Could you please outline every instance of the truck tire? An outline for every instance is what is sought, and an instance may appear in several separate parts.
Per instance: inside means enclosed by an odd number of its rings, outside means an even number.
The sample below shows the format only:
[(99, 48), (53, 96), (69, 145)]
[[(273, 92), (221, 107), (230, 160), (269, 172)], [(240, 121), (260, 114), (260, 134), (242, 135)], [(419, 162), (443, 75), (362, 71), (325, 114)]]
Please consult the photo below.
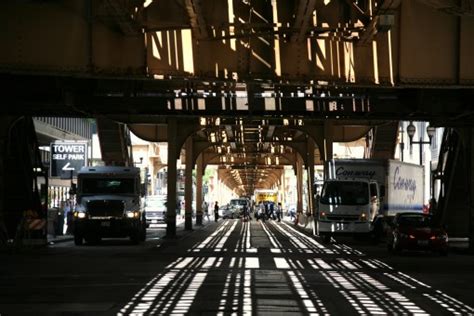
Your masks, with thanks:
[(140, 230), (134, 230), (130, 235), (130, 240), (132, 244), (136, 245), (140, 243), (141, 235)]
[(140, 232), (140, 241), (144, 242), (146, 239), (146, 226), (143, 226)]
[(77, 233), (75, 233), (74, 236), (74, 241), (75, 245), (79, 246), (82, 245), (83, 245), (83, 236), (81, 234)]

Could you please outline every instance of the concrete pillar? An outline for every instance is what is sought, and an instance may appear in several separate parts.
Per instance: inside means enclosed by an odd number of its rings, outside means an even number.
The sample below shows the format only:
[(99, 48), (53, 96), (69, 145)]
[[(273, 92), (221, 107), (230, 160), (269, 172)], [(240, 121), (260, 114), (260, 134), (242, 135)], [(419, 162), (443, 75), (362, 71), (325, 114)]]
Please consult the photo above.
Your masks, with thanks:
[(297, 189), (297, 211), (298, 213), (302, 213), (303, 209), (303, 197), (302, 199), (303, 193), (303, 163), (302, 159), (298, 154), (297, 157), (296, 165)]
[(204, 169), (203, 171), (203, 155), (204, 154), (200, 153), (197, 160), (196, 173), (196, 225), (202, 225), (203, 213), (202, 205), (203, 203), (202, 186)]
[(193, 163), (192, 156), (193, 158), (192, 152), (193, 142), (192, 137), (188, 137), (185, 144), (185, 204), (185, 230), (192, 230), (192, 213), (193, 191), (193, 184), (192, 177)]
[(166, 233), (167, 237), (176, 237), (176, 218), (177, 196), (177, 190), (176, 186), (177, 182), (177, 160), (178, 156), (177, 151), (177, 124), (176, 119), (172, 118), (168, 121), (167, 131), (168, 141), (168, 160), (167, 183), (167, 228)]

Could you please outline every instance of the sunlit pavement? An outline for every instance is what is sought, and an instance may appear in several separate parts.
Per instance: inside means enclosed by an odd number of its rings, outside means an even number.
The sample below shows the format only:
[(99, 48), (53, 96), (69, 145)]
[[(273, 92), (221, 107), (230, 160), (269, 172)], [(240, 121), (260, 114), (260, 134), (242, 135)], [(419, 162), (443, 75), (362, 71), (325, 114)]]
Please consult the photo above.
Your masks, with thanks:
[(166, 314), (204, 313), (271, 314), (293, 313), (306, 314), (427, 314), (452, 313), (467, 314), (474, 311), (470, 306), (406, 274), (396, 270), (379, 260), (369, 258), (361, 252), (343, 244), (324, 245), (289, 225), (273, 221), (244, 223), (240, 225), (238, 221), (224, 221), (213, 233), (187, 250), (187, 254), (176, 259), (136, 294), (121, 310), (121, 314), (161, 313)]
[[(206, 225), (191, 232), (178, 231), (178, 239), (162, 240), (164, 226), (151, 229), (148, 242), (137, 247), (122, 241), (107, 240), (100, 245), (77, 247), (64, 243), (42, 251), (1, 255), (0, 260), (5, 266), (0, 275), (0, 311), (2, 315), (59, 313), (140, 315), (145, 314), (273, 315), (290, 314), (300, 315), (321, 314), (344, 315), (369, 314), (387, 315), (400, 314), (465, 315), (474, 313), (472, 306), (474, 294), (473, 265), (467, 270), (441, 272), (440, 265), (463, 266), (462, 259), (470, 264), (474, 263), (472, 256), (457, 259), (420, 255), (389, 256), (378, 247), (345, 243), (324, 244), (289, 222), (243, 222), (239, 220), (222, 220), (217, 223), (204, 221)], [(405, 266), (409, 272), (397, 270), (392, 264)], [(458, 286), (462, 286), (463, 296), (454, 295)], [(451, 278), (454, 286), (445, 283)], [(428, 273), (422, 272), (428, 266)]]

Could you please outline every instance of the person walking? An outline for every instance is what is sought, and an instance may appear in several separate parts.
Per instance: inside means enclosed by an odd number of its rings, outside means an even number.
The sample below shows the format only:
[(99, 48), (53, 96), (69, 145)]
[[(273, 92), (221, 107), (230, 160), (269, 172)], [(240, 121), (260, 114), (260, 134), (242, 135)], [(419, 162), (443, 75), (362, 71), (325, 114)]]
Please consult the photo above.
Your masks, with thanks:
[(276, 210), (276, 217), (279, 223), (280, 221), (281, 223), (281, 219), (282, 207), (280, 201), (277, 205), (275, 212)]
[(209, 214), (209, 206), (207, 202), (205, 201), (203, 201), (202, 209), (204, 213), (204, 217), (206, 217), (208, 221), (210, 221)]
[(216, 201), (214, 207), (214, 212), (215, 222), (217, 222), (218, 221), (219, 213), (218, 214), (219, 208), (218, 201)]

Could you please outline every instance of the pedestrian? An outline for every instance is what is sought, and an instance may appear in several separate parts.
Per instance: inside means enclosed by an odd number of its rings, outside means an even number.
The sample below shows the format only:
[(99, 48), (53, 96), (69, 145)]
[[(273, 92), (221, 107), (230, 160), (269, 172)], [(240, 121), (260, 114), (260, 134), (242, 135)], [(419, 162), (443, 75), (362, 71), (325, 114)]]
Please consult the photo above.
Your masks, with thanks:
[(209, 209), (208, 211), (209, 206), (207, 202), (205, 201), (204, 200), (202, 207), (204, 213), (204, 217), (207, 217), (207, 220), (210, 221), (209, 214)]
[(217, 222), (218, 221), (219, 213), (218, 214), (219, 208), (218, 201), (216, 201), (214, 207), (214, 212), (215, 222)]
[(259, 205), (258, 212), (258, 217), (257, 222), (259, 218), (260, 219), (264, 222), (265, 222), (265, 218), (266, 214), (265, 213), (265, 206), (263, 202), (261, 201)]
[(276, 217), (279, 223), (280, 221), (281, 223), (281, 218), (282, 208), (281, 203), (279, 202), (276, 208)]

